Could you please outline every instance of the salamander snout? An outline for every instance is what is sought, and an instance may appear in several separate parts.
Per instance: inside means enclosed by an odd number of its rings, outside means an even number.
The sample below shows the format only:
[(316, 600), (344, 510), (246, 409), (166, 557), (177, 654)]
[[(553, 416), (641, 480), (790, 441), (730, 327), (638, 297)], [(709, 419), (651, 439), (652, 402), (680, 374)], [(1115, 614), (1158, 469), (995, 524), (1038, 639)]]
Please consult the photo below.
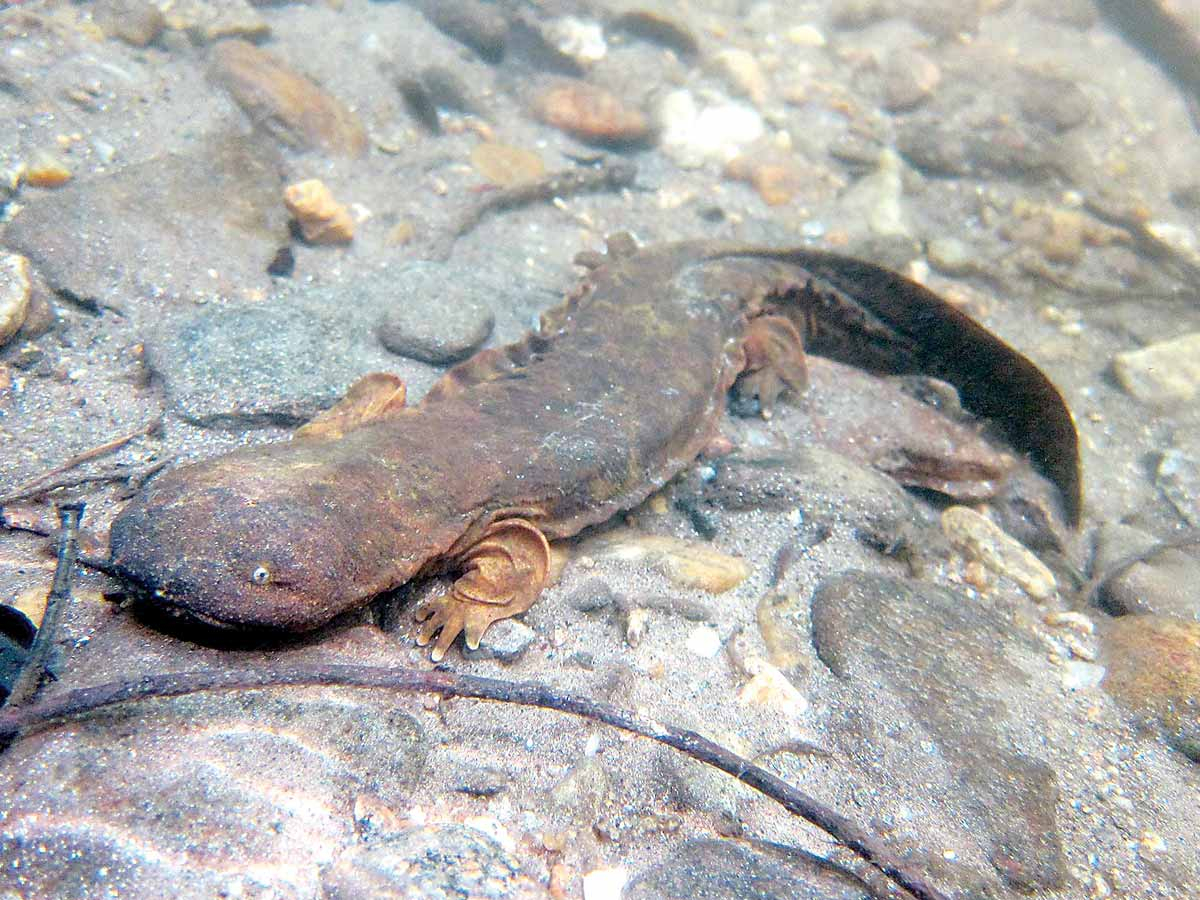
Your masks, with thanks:
[(310, 630), (333, 617), (345, 603), (342, 575), (352, 564), (337, 542), (325, 534), (320, 506), (295, 485), (267, 493), (239, 479), (224, 479), (203, 464), (170, 472), (137, 499), (114, 521), (111, 532), (111, 561), (120, 573), (139, 587), (150, 604), (218, 626), (294, 631)]

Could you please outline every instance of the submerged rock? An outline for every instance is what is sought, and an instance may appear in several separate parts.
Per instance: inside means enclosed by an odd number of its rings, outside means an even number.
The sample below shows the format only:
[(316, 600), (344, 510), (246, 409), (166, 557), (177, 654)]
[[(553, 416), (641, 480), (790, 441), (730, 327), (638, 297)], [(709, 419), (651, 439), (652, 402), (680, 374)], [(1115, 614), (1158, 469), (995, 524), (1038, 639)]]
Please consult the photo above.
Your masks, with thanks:
[(853, 688), (897, 701), (937, 747), (957, 788), (939, 795), (938, 804), (981, 826), (979, 837), (997, 874), (1012, 887), (1024, 891), (1053, 890), (1065, 885), (1068, 875), (1057, 821), (1058, 779), (1052, 766), (1012, 739), (1020, 718), (1043, 706), (1039, 689), (1027, 685), (1028, 675), (1013, 660), (1022, 657), (1031, 665), (1035, 652), (1001, 615), (954, 592), (934, 586), (860, 572), (851, 572), (822, 581), (812, 600), (813, 639), (820, 659)]

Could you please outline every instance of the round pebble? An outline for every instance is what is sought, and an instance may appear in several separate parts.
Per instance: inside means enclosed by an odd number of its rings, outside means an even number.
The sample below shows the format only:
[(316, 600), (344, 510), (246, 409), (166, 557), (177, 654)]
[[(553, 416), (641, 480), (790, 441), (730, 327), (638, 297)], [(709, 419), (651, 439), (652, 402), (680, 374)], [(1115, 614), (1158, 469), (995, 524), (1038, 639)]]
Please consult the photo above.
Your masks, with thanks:
[(17, 254), (5, 253), (0, 255), (0, 347), (10, 340), (20, 329), (25, 322), (30, 307), (31, 283), (29, 263), (26, 258)]

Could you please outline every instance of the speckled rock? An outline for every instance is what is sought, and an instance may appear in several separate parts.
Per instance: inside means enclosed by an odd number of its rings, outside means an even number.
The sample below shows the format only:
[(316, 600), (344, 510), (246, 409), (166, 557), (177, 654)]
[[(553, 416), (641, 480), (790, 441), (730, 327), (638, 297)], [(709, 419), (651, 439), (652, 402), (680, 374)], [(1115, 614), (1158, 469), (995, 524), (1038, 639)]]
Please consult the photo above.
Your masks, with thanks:
[(866, 900), (871, 896), (865, 886), (852, 877), (796, 850), (785, 851), (767, 844), (700, 839), (687, 842), (665, 861), (638, 874), (625, 889), (624, 900), (797, 900)]
[[(1142, 562), (1134, 563), (1108, 582), (1101, 593), (1100, 599), (1112, 612), (1122, 615), (1168, 615), (1200, 622), (1200, 593), (1195, 586), (1200, 585), (1200, 559), (1196, 555), (1197, 549), (1174, 548), (1164, 549)], [(1108, 523), (1097, 531), (1095, 555), (1092, 564), (1092, 572), (1106, 572), (1109, 567), (1130, 556), (1150, 550), (1161, 542), (1153, 536), (1130, 526)]]
[(32, 281), (28, 259), (18, 254), (0, 253), (0, 347), (7, 343), (23, 326), (29, 311), (32, 288)]
[(0, 851), (7, 863), (6, 887), (28, 897), (85, 897), (117, 894), (137, 900), (155, 897), (204, 898), (233, 893), (314, 896), (320, 886), (321, 870), (356, 840), (346, 793), (368, 792), (398, 806), (424, 769), (423, 733), (414, 719), (396, 708), (395, 699), (352, 692), (288, 689), (284, 691), (200, 695), (124, 706), (81, 722), (25, 737), (7, 750), (0, 780), (6, 811), (0, 823)]
[(391, 355), (379, 345), (373, 333), (374, 322), (396, 298), (396, 280), (387, 269), (372, 276), (319, 288), (300, 284), (265, 303), (214, 305), (171, 317), (146, 336), (146, 363), (161, 380), (173, 413), (195, 424), (216, 428), (295, 427), (334, 403), (356, 379), (375, 371), (395, 372), (407, 385), (411, 402), (415, 402), (440, 373), (436, 369)]
[(1200, 623), (1163, 616), (1124, 616), (1114, 621), (1103, 636), (1103, 659), (1108, 669), (1102, 686), (1126, 707), (1143, 723), (1161, 729), (1170, 745), (1196, 762), (1200, 762)]
[(279, 156), (273, 148), (247, 138), (218, 137), (200, 143), (195, 151), (182, 155), (170, 154), (118, 170), (112, 175), (74, 182), (31, 201), (9, 225), (5, 234), (5, 245), (26, 255), (53, 289), (92, 306), (113, 306), (129, 313), (140, 304), (154, 302), (155, 315), (161, 315), (161, 298), (183, 295), (193, 297), (231, 296), (268, 285), (267, 265), (287, 239), (286, 213), (279, 201)]
[(434, 263), (415, 263), (397, 271), (394, 276), (393, 301), (379, 319), (377, 334), (382, 345), (395, 354), (435, 365), (446, 365), (466, 358), (476, 351), (490, 336), (494, 326), (494, 317), (486, 301), (488, 289), (475, 279), (456, 280), (452, 291), (446, 290), (446, 272), (444, 267)]
[[(868, 696), (898, 702), (937, 747), (949, 765), (956, 788), (940, 795), (939, 802), (983, 824), (978, 836), (996, 872), (1009, 886), (1022, 890), (1055, 889), (1065, 884), (1068, 876), (1057, 824), (1058, 783), (1054, 768), (1035, 755), (1040, 737), (1035, 723), (1022, 721), (1028, 710), (1044, 708), (1041, 692), (1026, 685), (1028, 667), (1047, 665), (1033, 642), (1023, 638), (1001, 614), (944, 588), (859, 572), (851, 572), (822, 581), (812, 600), (812, 632), (818, 655), (834, 674)], [(1025, 740), (1014, 739), (1023, 730)]]
[(342, 855), (322, 878), (323, 897), (329, 900), (361, 900), (368, 897), (378, 900), (455, 900), (468, 897), (478, 900), (543, 900), (546, 891), (522, 868), (519, 860), (482, 831), (458, 825), (429, 825), (424, 827), (408, 829), (353, 848)]
[(283, 143), (296, 149), (318, 149), (330, 154), (354, 157), (362, 155), (368, 146), (366, 132), (357, 116), (339, 100), (326, 92), (291, 67), (282, 59), (243, 40), (229, 40), (221, 42), (214, 51), (211, 71), (213, 79), (225, 87), (255, 125), (266, 130)]
[(1113, 364), (1115, 373), (1123, 388), (1131, 395), (1144, 402), (1162, 406), (1169, 406), (1190, 402), (1200, 395), (1200, 332), (1195, 332), (1116, 355)]
[(1200, 528), (1200, 457), (1196, 456), (1200, 447), (1169, 447), (1161, 456), (1155, 474), (1155, 482), (1158, 488), (1185, 521), (1194, 528)]

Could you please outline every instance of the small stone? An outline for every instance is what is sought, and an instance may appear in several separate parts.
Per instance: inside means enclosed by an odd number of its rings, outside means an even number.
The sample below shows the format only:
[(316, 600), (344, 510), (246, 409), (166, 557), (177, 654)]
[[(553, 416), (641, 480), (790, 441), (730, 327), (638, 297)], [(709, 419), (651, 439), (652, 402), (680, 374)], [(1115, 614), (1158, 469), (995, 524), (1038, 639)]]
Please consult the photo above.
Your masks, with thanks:
[(635, 648), (639, 646), (647, 633), (649, 625), (649, 611), (644, 608), (637, 607), (627, 610), (625, 617), (625, 641), (631, 647)]
[(885, 149), (880, 152), (876, 170), (862, 177), (845, 192), (839, 203), (839, 213), (848, 220), (851, 230), (860, 231), (864, 221), (871, 234), (883, 237), (908, 237), (912, 234), (903, 198), (903, 164), (901, 159), (892, 149)]
[(940, 237), (930, 241), (927, 247), (927, 256), (930, 264), (947, 275), (963, 275), (970, 274), (978, 268), (976, 255), (968, 244), (959, 238), (951, 237)]
[(69, 168), (59, 158), (47, 153), (43, 153), (36, 156), (25, 168), (23, 174), (24, 183), (34, 187), (43, 188), (55, 188), (66, 184), (73, 176)]
[(282, 142), (296, 149), (319, 149), (332, 154), (355, 157), (363, 155), (367, 147), (367, 135), (356, 115), (342, 103), (293, 69), (279, 57), (243, 40), (225, 40), (213, 50), (212, 74), (215, 80), (226, 88), (252, 121), (264, 128)]
[(628, 871), (622, 867), (604, 869), (597, 869), (587, 873), (583, 877), (583, 892), (584, 900), (621, 900), (624, 888), (629, 879)]
[(155, 42), (163, 31), (166, 21), (161, 11), (148, 0), (102, 0), (93, 6), (93, 19), (105, 33), (135, 47), (145, 47)]
[(531, 628), (513, 619), (504, 619), (493, 624), (485, 633), (480, 642), (479, 648), (474, 650), (464, 647), (464, 656), (471, 660), (494, 659), (506, 663), (513, 662), (522, 656), (536, 638), (536, 632)]
[[(396, 301), (382, 316), (377, 327), (377, 336), (385, 348), (398, 355), (436, 365), (448, 365), (471, 356), (489, 337), (494, 327), (494, 315), (481, 301), (464, 292), (451, 298), (440, 293), (431, 296), (420, 305)], [(424, 274), (408, 269), (418, 282), (425, 281)], [(431, 315), (430, 305), (439, 297), (443, 298), (435, 305), (436, 315)]]
[(488, 141), (479, 144), (471, 151), (471, 165), (492, 184), (502, 187), (506, 187), (535, 181), (545, 174), (545, 166), (540, 156), (532, 151), (495, 142)]
[(767, 98), (768, 88), (767, 79), (755, 56), (748, 51), (736, 48), (721, 50), (713, 59), (715, 69), (737, 94), (744, 96), (757, 106), (761, 106)]
[(667, 94), (657, 110), (662, 132), (662, 149), (683, 168), (697, 168), (711, 161), (724, 166), (740, 154), (743, 148), (762, 137), (765, 129), (762, 117), (752, 106), (735, 102), (720, 102), (700, 108), (690, 90), (680, 89)]
[[(1181, 548), (1165, 548), (1140, 562), (1136, 562), (1109, 580), (1102, 588), (1099, 600), (1116, 615), (1137, 615), (1156, 614), (1200, 621), (1200, 595), (1195, 588), (1200, 582), (1200, 559)], [(1160, 542), (1154, 536), (1133, 527), (1116, 523), (1109, 523), (1100, 527), (1095, 538), (1096, 550), (1092, 564), (1093, 573), (1103, 573), (1123, 559), (1152, 550)]]
[(794, 46), (815, 48), (827, 46), (827, 40), (823, 32), (816, 26), (812, 24), (801, 24), (788, 29), (785, 34), (786, 40)]
[(791, 202), (803, 187), (803, 178), (792, 163), (769, 158), (763, 159), (753, 156), (738, 156), (727, 165), (726, 172), (730, 177), (749, 182), (755, 189), (763, 201), (770, 206), (780, 206)]
[(1194, 528), (1200, 528), (1200, 459), (1181, 448), (1168, 448), (1162, 455), (1155, 474), (1155, 484), (1180, 515)]
[(949, 542), (969, 559), (978, 560), (994, 572), (1015, 582), (1034, 600), (1043, 601), (1054, 596), (1058, 588), (1054, 575), (1036, 556), (983, 515), (968, 507), (954, 506), (946, 509), (941, 518), (943, 532)]
[(723, 593), (735, 587), (748, 577), (750, 569), (744, 560), (713, 549), (706, 544), (692, 543), (668, 536), (641, 535), (626, 530), (607, 538), (597, 548), (599, 557), (653, 565), (678, 586), (703, 589), (711, 593)]
[(914, 50), (902, 50), (890, 55), (883, 70), (884, 107), (893, 112), (913, 109), (929, 99), (941, 83), (941, 70), (937, 63), (924, 54)]
[(1050, 76), (1027, 74), (1019, 98), (1022, 113), (1029, 119), (1055, 132), (1062, 132), (1082, 124), (1090, 118), (1092, 111), (1091, 102), (1075, 80)]
[(539, 118), (546, 123), (584, 141), (606, 144), (638, 143), (650, 135), (649, 122), (643, 113), (627, 105), (610, 91), (582, 81), (574, 80), (559, 83), (545, 91), (535, 100), (534, 109)]
[(584, 64), (597, 62), (605, 58), (608, 49), (602, 26), (597, 21), (585, 20), (572, 16), (567, 16), (552, 23), (546, 30), (546, 36), (562, 53)]
[(1062, 683), (1065, 689), (1074, 691), (1095, 688), (1101, 683), (1106, 673), (1106, 669), (1102, 666), (1088, 661), (1073, 659), (1065, 662), (1062, 668)]
[(270, 35), (271, 28), (248, 0), (173, 0), (161, 5), (166, 25), (171, 30), (186, 32), (195, 43), (206, 45), (230, 38), (238, 38), (250, 41), (262, 41)]
[(18, 254), (0, 252), (0, 348), (9, 341), (24, 325), (29, 312), (32, 289), (31, 273), (28, 259)]
[(1101, 686), (1142, 721), (1151, 722), (1162, 728), (1169, 744), (1196, 762), (1200, 762), (1200, 623), (1185, 621), (1167, 616), (1124, 616), (1113, 621), (1104, 637), (1104, 645), (1107, 674)]
[(808, 701), (781, 671), (766, 661), (758, 658), (753, 658), (747, 661), (747, 668), (754, 673), (749, 682), (739, 691), (738, 698), (740, 703), (768, 707), (791, 717), (799, 717), (808, 710)]
[(289, 212), (298, 224), (305, 240), (312, 244), (345, 244), (351, 242), (354, 236), (354, 222), (347, 207), (337, 202), (328, 187), (318, 179), (310, 179), (290, 185), (284, 190), (284, 202)]
[(617, 600), (616, 596), (607, 582), (599, 578), (591, 578), (572, 593), (568, 600), (569, 606), (581, 612), (595, 612), (612, 606)]
[(686, 642), (687, 649), (696, 656), (708, 659), (714, 658), (720, 653), (722, 646), (722, 641), (718, 632), (710, 626), (698, 626), (691, 631)]
[(1154, 405), (1169, 406), (1191, 402), (1200, 394), (1200, 332), (1192, 332), (1177, 338), (1152, 344), (1143, 348), (1118, 354), (1113, 361), (1114, 371), (1124, 390), (1137, 399)]

